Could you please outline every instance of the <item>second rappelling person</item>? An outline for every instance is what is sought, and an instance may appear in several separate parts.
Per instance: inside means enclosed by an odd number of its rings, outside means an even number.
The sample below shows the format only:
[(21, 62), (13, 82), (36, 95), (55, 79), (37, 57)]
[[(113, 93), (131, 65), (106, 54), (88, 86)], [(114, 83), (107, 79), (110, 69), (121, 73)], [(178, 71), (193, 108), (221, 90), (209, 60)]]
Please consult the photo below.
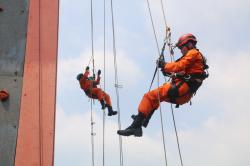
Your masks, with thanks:
[(114, 111), (112, 107), (110, 96), (100, 88), (99, 88), (96, 86), (100, 84), (100, 78), (101, 80), (100, 74), (101, 76), (101, 70), (98, 70), (97, 77), (96, 81), (95, 78), (95, 76), (91, 77), (89, 77), (89, 66), (87, 66), (85, 70), (84, 74), (81, 73), (77, 75), (77, 80), (79, 81), (80, 87), (85, 93), (88, 97), (94, 99), (98, 99), (102, 107), (102, 109), (105, 109), (107, 106), (108, 112), (108, 116), (116, 115), (118, 111)]

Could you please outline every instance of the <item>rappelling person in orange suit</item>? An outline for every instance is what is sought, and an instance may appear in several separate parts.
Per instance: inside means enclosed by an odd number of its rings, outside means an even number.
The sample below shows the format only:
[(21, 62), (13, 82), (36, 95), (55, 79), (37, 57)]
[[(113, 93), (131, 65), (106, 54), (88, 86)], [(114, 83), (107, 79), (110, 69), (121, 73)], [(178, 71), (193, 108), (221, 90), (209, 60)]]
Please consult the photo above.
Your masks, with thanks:
[(166, 63), (162, 57), (157, 60), (157, 67), (161, 69), (164, 76), (168, 75), (172, 78), (170, 83), (166, 83), (159, 87), (145, 94), (140, 102), (137, 115), (131, 115), (134, 120), (131, 125), (127, 128), (123, 130), (119, 130), (116, 132), (120, 135), (127, 136), (133, 135), (138, 137), (142, 136), (142, 126), (147, 127), (149, 120), (154, 112), (159, 106), (160, 102), (164, 101), (175, 104), (180, 105), (184, 104), (190, 101), (192, 97), (196, 92), (201, 85), (204, 79), (208, 77), (208, 73), (205, 71), (208, 67), (206, 64), (206, 60), (196, 47), (197, 41), (196, 37), (191, 34), (186, 34), (181, 36), (175, 46), (181, 49), (182, 57), (174, 62)]
[(98, 70), (97, 77), (96, 81), (95, 79), (95, 75), (92, 77), (88, 77), (89, 75), (89, 67), (87, 66), (84, 74), (81, 73), (77, 75), (77, 79), (79, 82), (81, 89), (83, 89), (86, 95), (90, 98), (94, 99), (98, 99), (102, 107), (102, 109), (108, 108), (108, 116), (116, 115), (117, 113), (117, 111), (113, 111), (110, 96), (101, 89), (96, 86), (100, 84), (100, 78), (101, 80), (100, 74), (101, 76), (101, 70)]

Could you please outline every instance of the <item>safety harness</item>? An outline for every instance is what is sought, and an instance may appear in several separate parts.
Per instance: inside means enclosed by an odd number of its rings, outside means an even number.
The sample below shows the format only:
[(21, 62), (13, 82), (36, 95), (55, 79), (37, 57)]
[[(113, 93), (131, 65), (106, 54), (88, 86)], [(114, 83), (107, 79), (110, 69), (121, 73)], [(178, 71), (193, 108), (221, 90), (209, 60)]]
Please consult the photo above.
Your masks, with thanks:
[[(206, 58), (200, 53), (202, 58), (203, 68), (204, 72), (202, 73), (185, 74), (179, 73), (175, 73), (172, 75), (171, 76), (172, 80), (171, 83), (171, 87), (169, 91), (168, 90), (168, 95), (170, 99), (170, 102), (176, 104), (176, 108), (180, 107), (179, 106), (178, 102), (177, 104), (176, 101), (177, 97), (181, 97), (190, 94), (192, 95), (196, 93), (196, 92), (202, 84), (203, 80), (205, 80), (209, 75), (208, 70), (207, 70), (209, 67), (206, 62)], [(180, 96), (179, 93), (179, 89), (185, 82), (189, 86), (189, 90), (187, 93)], [(178, 79), (182, 80), (176, 84), (175, 80), (177, 79)], [(180, 61), (185, 55), (180, 58), (176, 60), (176, 62)], [(165, 73), (164, 74), (165, 76)]]
[(92, 89), (95, 88), (97, 88), (97, 86), (94, 81), (95, 81), (95, 74), (93, 74), (93, 77), (89, 77), (85, 80), (88, 81), (92, 82), (91, 83), (91, 85), (88, 89), (84, 90), (85, 94), (90, 97), (93, 98), (97, 98), (97, 96), (96, 95), (92, 93)]

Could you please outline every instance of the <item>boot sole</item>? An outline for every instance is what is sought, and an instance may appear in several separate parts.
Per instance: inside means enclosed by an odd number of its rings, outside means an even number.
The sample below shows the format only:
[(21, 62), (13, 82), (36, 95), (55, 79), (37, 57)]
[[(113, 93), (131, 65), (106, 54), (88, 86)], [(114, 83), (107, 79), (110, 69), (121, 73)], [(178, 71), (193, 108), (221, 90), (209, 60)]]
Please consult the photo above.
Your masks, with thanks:
[(142, 133), (134, 133), (133, 135), (136, 137), (142, 137)]
[(118, 135), (127, 136), (135, 135), (133, 136), (137, 137), (142, 137), (143, 133), (142, 135), (142, 132), (128, 133), (123, 133), (119, 132), (119, 129), (117, 132)]
[(117, 114), (117, 112), (116, 112), (109, 114), (108, 112), (108, 116), (112, 116)]

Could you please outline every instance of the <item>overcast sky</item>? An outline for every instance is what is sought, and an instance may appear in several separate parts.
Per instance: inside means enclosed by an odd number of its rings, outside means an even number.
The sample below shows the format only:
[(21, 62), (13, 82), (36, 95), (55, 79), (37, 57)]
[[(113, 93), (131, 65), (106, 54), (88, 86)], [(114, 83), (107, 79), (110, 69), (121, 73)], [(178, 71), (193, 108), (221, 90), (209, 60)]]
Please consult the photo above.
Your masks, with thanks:
[[(168, 25), (171, 27), (173, 43), (177, 41), (180, 35), (187, 33), (193, 33), (198, 39), (198, 47), (208, 60), (210, 77), (204, 83), (192, 100), (192, 106), (187, 104), (175, 110), (175, 115), (182, 153), (183, 161), (185, 166), (233, 166), (237, 165), (244, 166), (250, 166), (250, 120), (250, 107), (248, 103), (250, 96), (249, 79), (250, 71), (250, 42), (249, 37), (250, 21), (249, 0), (213, 0), (207, 1), (191, 0), (187, 1), (175, 0), (163, 0)], [(55, 154), (55, 166), (87, 166), (91, 164), (90, 106), (90, 102), (81, 89), (76, 79), (77, 74), (83, 72), (91, 57), (90, 0), (60, 0), (59, 52), (58, 73)], [(113, 0), (114, 12), (119, 83), (124, 87), (120, 91), (120, 107), (122, 128), (128, 127), (132, 121), (130, 116), (137, 113), (137, 108), (143, 94), (147, 92), (153, 73), (158, 54), (148, 11), (146, 0), (136, 0), (117, 1)], [(147, 129), (144, 129), (143, 137), (139, 138), (133, 137), (123, 137), (124, 166), (135, 166), (139, 165), (150, 166), (154, 165), (165, 166), (164, 160), (159, 111), (156, 111)], [(107, 92), (111, 96), (114, 109), (117, 109), (114, 82), (114, 76), (110, 0), (106, 0), (106, 77), (105, 88)], [(105, 146), (105, 166), (119, 166), (119, 138), (116, 132), (118, 128), (117, 123), (117, 116), (106, 117)], [(96, 69), (103, 69), (103, 1), (93, 0), (94, 24), (94, 45)], [(169, 103), (162, 104), (168, 165), (180, 165), (172, 118)], [(95, 165), (102, 165), (102, 112), (97, 100), (94, 105), (95, 155)], [(160, 46), (164, 38), (164, 22), (161, 10), (160, 0), (150, 0), (157, 36)], [(181, 56), (179, 50), (175, 50), (176, 59)], [(166, 57), (169, 61), (169, 55), (166, 50)], [(102, 80), (101, 87), (105, 87)], [(154, 83), (154, 88), (158, 85)]]

